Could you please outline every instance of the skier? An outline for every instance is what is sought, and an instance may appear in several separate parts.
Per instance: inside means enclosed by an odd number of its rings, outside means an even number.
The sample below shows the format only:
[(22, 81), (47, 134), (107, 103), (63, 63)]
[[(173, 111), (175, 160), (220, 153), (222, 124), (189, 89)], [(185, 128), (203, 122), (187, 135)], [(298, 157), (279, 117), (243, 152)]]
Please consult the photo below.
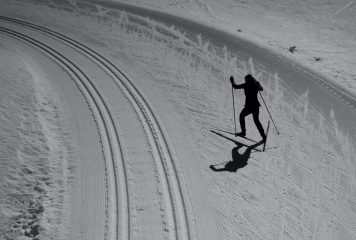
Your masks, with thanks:
[(250, 74), (245, 76), (245, 83), (237, 85), (235, 84), (233, 75), (230, 79), (233, 89), (244, 89), (245, 96), (246, 96), (244, 109), (241, 112), (239, 118), (241, 128), (241, 132), (236, 134), (236, 136), (246, 137), (245, 117), (252, 113), (254, 122), (259, 132), (262, 137), (262, 142), (266, 142), (266, 135), (262, 126), (259, 120), (259, 110), (260, 104), (258, 100), (257, 95), (259, 91), (263, 91), (263, 88), (259, 82)]

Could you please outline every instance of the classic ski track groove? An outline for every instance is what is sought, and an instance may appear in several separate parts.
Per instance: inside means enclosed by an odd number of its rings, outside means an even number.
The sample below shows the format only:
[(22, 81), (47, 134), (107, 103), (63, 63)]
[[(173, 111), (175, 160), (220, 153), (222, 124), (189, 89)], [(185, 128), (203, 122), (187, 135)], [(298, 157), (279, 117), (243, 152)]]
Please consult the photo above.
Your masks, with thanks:
[[(126, 194), (121, 194), (121, 204), (125, 205), (128, 204), (127, 191), (126, 172), (123, 161), (124, 157), (119, 138), (118, 131), (110, 111), (102, 96), (99, 91), (87, 76), (75, 64), (52, 48), (30, 37), (18, 32), (0, 26), (0, 31), (9, 35), (39, 49), (45, 55), (61, 67), (70, 77), (75, 83), (79, 89), (87, 103), (96, 124), (99, 136), (104, 163), (106, 188), (106, 196), (105, 203), (106, 207), (105, 212), (105, 228), (104, 239), (127, 239), (129, 235), (129, 218), (128, 207), (125, 207), (121, 213), (124, 219), (123, 220), (126, 228), (119, 228), (119, 212), (118, 206), (119, 204), (118, 181), (123, 180), (125, 186)], [(110, 202), (109, 189), (115, 192), (115, 204)], [(117, 216), (112, 216), (110, 215), (108, 206), (110, 203), (115, 210)], [(115, 186), (111, 189), (108, 183), (108, 178), (113, 178)], [(118, 167), (116, 161), (117, 159), (121, 159), (121, 163), (124, 167)], [(120, 173), (116, 173), (117, 169), (119, 169)], [(107, 145), (103, 144), (106, 140)], [(119, 229), (121, 237), (119, 238)], [(108, 229), (112, 226), (113, 229)]]
[(174, 158), (160, 123), (151, 107), (140, 91), (136, 87), (125, 73), (119, 69), (103, 56), (90, 48), (75, 40), (62, 34), (46, 28), (37, 25), (11, 18), (0, 16), (0, 19), (6, 21), (24, 26), (44, 33), (58, 39), (76, 50), (81, 52), (95, 63), (107, 73), (114, 81), (117, 85), (126, 95), (137, 112), (139, 117), (143, 118), (141, 122), (148, 125), (145, 129), (147, 135), (151, 138), (150, 145), (156, 152), (155, 160), (159, 167), (158, 172), (166, 190), (166, 200), (172, 214), (170, 224), (173, 224), (174, 233), (171, 233), (171, 239), (191, 239), (191, 235), (188, 217), (184, 200), (182, 188), (178, 175), (177, 167), (174, 162)]

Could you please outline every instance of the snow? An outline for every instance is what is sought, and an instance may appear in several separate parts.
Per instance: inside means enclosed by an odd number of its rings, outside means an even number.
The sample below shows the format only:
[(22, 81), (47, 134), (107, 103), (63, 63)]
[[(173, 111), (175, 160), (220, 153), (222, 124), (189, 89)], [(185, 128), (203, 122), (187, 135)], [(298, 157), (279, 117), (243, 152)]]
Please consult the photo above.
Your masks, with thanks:
[(22, 52), (20, 47), (13, 44), (9, 38), (1, 36), (0, 52), (2, 57), (0, 62), (1, 82), (1, 125), (1, 154), (0, 183), (1, 196), (0, 201), (1, 239), (14, 239), (21, 235), (33, 238), (40, 237), (50, 239), (54, 236), (61, 236), (61, 231), (64, 207), (64, 198), (62, 194), (68, 187), (65, 182), (70, 175), (68, 166), (70, 165), (65, 156), (69, 154), (66, 148), (67, 140), (62, 139), (61, 119), (59, 115), (60, 107), (50, 87), (45, 79), (41, 70), (31, 58)]
[[(204, 25), (208, 25), (228, 31), (242, 38), (247, 39), (286, 57), (291, 61), (297, 62), (305, 67), (314, 69), (325, 78), (338, 84), (354, 94), (356, 93), (356, 72), (355, 68), (356, 62), (356, 23), (356, 5), (354, 1), (345, 0), (341, 1), (290, 1), (280, 0), (236, 1), (230, 0), (218, 1), (210, 0), (166, 1), (156, 0), (150, 1), (128, 0), (126, 1), (117, 1), (157, 10), (200, 22)], [(296, 46), (296, 51), (292, 54), (288, 50), (291, 46)]]
[[(227, 47), (216, 46), (197, 33), (193, 35), (144, 17), (96, 5), (81, 5), (71, 0), (72, 7), (59, 2), (34, 2), (4, 2), (0, 15), (24, 20), (54, 30), (85, 44), (104, 56), (120, 70), (114, 70), (72, 44), (24, 26), (2, 20), (0, 25), (37, 39), (65, 56), (64, 65), (52, 54), (18, 40), (10, 34), (1, 31), (0, 60), (1, 151), (0, 186), (0, 239), (145, 239), (356, 239), (355, 220), (356, 178), (355, 149), (354, 108), (328, 92), (306, 86), (308, 81), (300, 80), (301, 88), (285, 84), (287, 74), (275, 71), (277, 63), (266, 63), (241, 51), (241, 56)], [(332, 2), (321, 6), (321, 2), (249, 1), (171, 1), (131, 1), (129, 2), (222, 28), (285, 56), (291, 61), (303, 61), (323, 75), (333, 72), (332, 65), (341, 72), (328, 80), (354, 89), (354, 27), (353, 2)], [(234, 129), (231, 89), (226, 79), (232, 74), (237, 78), (251, 72), (265, 86), (263, 94), (281, 134), (271, 124), (266, 152), (247, 151), (230, 133)], [(257, 140), (259, 136), (250, 116), (247, 120), (248, 136)], [(236, 113), (242, 109), (243, 95), (235, 91)], [(235, 165), (231, 171), (214, 172), (208, 167), (214, 164), (219, 168)], [(264, 107), (259, 116), (265, 127), (269, 116)], [(331, 49), (347, 52), (329, 59)], [(291, 45), (297, 45), (295, 53), (286, 52)], [(84, 77), (77, 68), (82, 70), (92, 83), (83, 81)], [(321, 56), (322, 62), (314, 63), (313, 56)], [(327, 102), (317, 101), (318, 96), (326, 96)], [(248, 44), (251, 55), (257, 46)], [(215, 134), (211, 130), (222, 133), (227, 139)], [(298, 68), (294, 73), (310, 71)], [(325, 12), (335, 19), (324, 18)], [(283, 34), (292, 28), (291, 35)], [(332, 110), (329, 105), (338, 107)]]

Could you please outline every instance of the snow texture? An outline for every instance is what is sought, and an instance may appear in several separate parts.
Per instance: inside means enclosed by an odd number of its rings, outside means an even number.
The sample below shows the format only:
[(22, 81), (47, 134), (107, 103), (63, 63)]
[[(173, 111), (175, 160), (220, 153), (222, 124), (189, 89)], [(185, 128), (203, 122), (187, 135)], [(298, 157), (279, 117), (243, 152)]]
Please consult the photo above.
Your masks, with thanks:
[[(80, 159), (72, 159), (71, 148), (81, 149), (80, 144), (75, 145), (68, 137), (64, 117), (65, 112), (56, 94), (61, 88), (53, 88), (33, 59), (18, 50), (6, 34), (1, 34), (0, 85), (1, 172), (0, 179), (0, 239), (98, 239), (111, 239), (126, 228), (127, 238), (140, 239), (356, 239), (356, 184), (355, 139), (338, 120), (333, 109), (325, 114), (310, 98), (308, 91), (301, 93), (287, 87), (284, 80), (267, 64), (248, 56), (235, 54), (226, 47), (216, 46), (197, 33), (193, 36), (181, 29), (117, 9), (104, 7), (98, 3), (37, 1), (6, 2), (0, 12), (2, 16), (20, 19), (43, 26), (72, 37), (106, 56), (132, 84), (124, 83), (118, 88), (108, 76), (85, 60), (84, 54), (47, 39), (42, 40), (62, 50), (95, 80), (95, 85), (104, 96), (103, 104), (108, 104), (108, 115), (113, 114), (113, 126), (118, 126), (119, 144), (122, 148), (123, 166), (114, 161), (111, 165), (105, 162), (96, 171), (86, 167), (87, 162)], [(336, 69), (340, 72), (331, 80), (355, 92), (354, 79), (354, 7), (354, 2), (331, 2), (320, 9), (320, 1), (309, 3), (302, 1), (226, 1), (218, 4), (214, 1), (133, 1), (137, 5), (168, 11), (218, 27), (226, 24), (229, 31), (237, 27), (250, 40), (264, 45), (296, 61), (306, 61), (327, 76)], [(246, 151), (246, 147), (215, 134), (210, 130), (219, 131), (230, 139), (233, 125), (231, 88), (227, 80), (230, 75), (241, 76), (252, 73), (264, 87), (263, 96), (276, 123), (280, 134), (271, 126), (266, 152)], [(106, 153), (112, 139), (97, 140), (92, 133), (88, 133)], [(260, 136), (249, 118), (247, 124), (248, 135), (256, 140)], [(235, 93), (237, 115), (244, 100), (242, 94)], [(265, 127), (269, 116), (265, 108), (261, 109), (260, 117)], [(111, 175), (120, 169), (127, 169), (117, 175), (122, 177), (117, 185)], [(84, 133), (77, 122), (69, 131)], [(215, 164), (226, 171), (214, 172), (208, 167)], [(71, 178), (71, 160), (79, 166)], [(94, 177), (93, 185), (79, 182)], [(125, 194), (128, 206), (114, 198), (121, 199)], [(96, 190), (106, 196), (104, 200), (94, 194)], [(313, 56), (321, 58), (321, 64), (312, 61)], [(65, 199), (72, 199), (70, 205), (79, 207), (67, 207)], [(102, 163), (99, 157), (93, 157), (97, 165)], [(288, 51), (292, 45), (296, 46), (294, 54)], [(70, 191), (73, 186), (79, 191), (76, 195)], [(294, 30), (286, 35), (287, 27)], [(330, 59), (329, 50), (336, 54)], [(237, 162), (232, 172), (229, 167)], [(114, 225), (116, 216), (120, 224)], [(356, 110), (349, 106), (351, 114)], [(86, 204), (75, 203), (79, 199)], [(91, 209), (86, 206), (98, 206)]]
[(61, 236), (61, 228), (66, 224), (62, 223), (64, 207), (64, 193), (69, 190), (66, 182), (70, 176), (69, 169), (67, 142), (63, 137), (62, 123), (59, 115), (60, 107), (47, 82), (43, 77), (40, 68), (34, 64), (32, 59), (14, 48), (8, 38), (1, 36), (0, 52), (1, 56), (0, 67), (1, 80), (0, 107), (1, 150), (0, 185), (0, 239), (36, 239), (40, 238), (53, 239), (57, 236)]

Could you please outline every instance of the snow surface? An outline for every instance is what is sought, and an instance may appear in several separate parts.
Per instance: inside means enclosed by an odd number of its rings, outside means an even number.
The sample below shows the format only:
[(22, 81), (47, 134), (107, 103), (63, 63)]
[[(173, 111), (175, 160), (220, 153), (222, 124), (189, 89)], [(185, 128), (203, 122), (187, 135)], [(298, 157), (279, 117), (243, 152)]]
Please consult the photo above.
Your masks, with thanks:
[[(68, 42), (21, 24), (0, 20), (1, 131), (2, 137), (1, 150), (0, 239), (304, 239), (356, 239), (356, 182), (354, 108), (328, 92), (305, 86), (308, 82), (301, 80), (302, 89), (285, 83), (284, 74), (276, 72), (274, 63), (266, 63), (243, 52), (230, 52), (229, 47), (215, 46), (197, 34), (193, 36), (174, 27), (116, 9), (74, 1), (68, 3), (48, 1), (9, 1), (2, 4), (0, 15), (23, 20), (54, 30), (85, 44), (104, 56), (121, 71), (112, 71), (88, 53)], [(334, 4), (319, 10), (320, 2), (305, 3), (301, 1), (256, 2), (173, 1), (169, 2), (149, 1), (134, 1), (138, 5), (168, 11), (182, 17), (194, 19), (219, 28), (226, 25), (228, 31), (237, 27), (230, 22), (245, 22), (238, 27), (245, 38), (281, 53), (289, 48), (289, 40), (298, 40), (295, 54), (288, 56), (292, 61), (309, 60), (325, 75), (334, 70), (323, 59), (336, 43), (346, 52), (339, 76), (329, 80), (353, 87), (354, 68), (353, 14), (353, 2)], [(265, 88), (263, 95), (277, 124), (280, 134), (271, 125), (266, 152), (250, 151), (241, 145), (252, 143), (236, 139), (228, 133), (234, 131), (230, 85), (225, 80), (232, 74), (237, 78), (249, 72), (254, 74)], [(334, 28), (344, 20), (342, 35), (334, 36), (335, 31), (328, 31), (316, 41), (303, 22), (311, 16), (311, 30), (325, 25), (320, 17), (324, 11), (339, 17)], [(57, 51), (38, 49), (25, 37), (16, 37), (4, 28), (32, 37)], [(321, 64), (315, 63), (310, 52), (319, 41), (323, 43)], [(299, 30), (297, 36), (285, 36), (282, 21)], [(260, 138), (249, 117), (247, 123), (248, 135), (255, 139)], [(236, 113), (242, 109), (243, 96), (235, 92)], [(260, 117), (265, 127), (269, 114), (262, 108)], [(327, 103), (313, 99), (309, 92), (326, 97)], [(222, 171), (214, 172), (208, 166), (213, 164)], [(234, 8), (239, 14), (226, 14)], [(255, 45), (250, 46), (251, 53), (256, 52)], [(337, 106), (333, 111), (325, 105)], [(298, 68), (295, 73), (305, 71)], [(342, 57), (336, 53), (335, 59)]]
[(0, 225), (1, 239), (17, 239), (17, 236), (25, 236), (34, 239), (39, 236), (49, 239), (50, 236), (63, 236), (62, 228), (67, 225), (62, 222), (65, 204), (64, 192), (69, 190), (66, 182), (70, 177), (70, 163), (67, 158), (69, 154), (67, 140), (63, 138), (64, 134), (62, 126), (65, 122), (61, 117), (60, 105), (43, 72), (37, 62), (28, 55), (24, 49), (5, 36), (1, 35), (0, 55), (1, 107), (0, 127), (1, 131), (0, 204)]
[[(150, 1), (138, 0), (127, 0), (123, 1), (117, 0), (120, 2), (142, 6), (200, 22), (204, 25), (208, 25), (231, 32), (242, 38), (247, 39), (286, 57), (301, 64), (305, 67), (314, 69), (325, 78), (338, 84), (354, 94), (356, 93), (356, 2), (347, 0), (335, 1), (324, 1), (316, 0), (312, 1), (274, 0), (259, 0), (255, 1), (243, 0), (225, 0), (221, 1), (207, 0), (188, 0), (184, 1), (178, 0), (154, 0)], [(297, 46), (294, 54), (288, 51), (291, 46)]]

